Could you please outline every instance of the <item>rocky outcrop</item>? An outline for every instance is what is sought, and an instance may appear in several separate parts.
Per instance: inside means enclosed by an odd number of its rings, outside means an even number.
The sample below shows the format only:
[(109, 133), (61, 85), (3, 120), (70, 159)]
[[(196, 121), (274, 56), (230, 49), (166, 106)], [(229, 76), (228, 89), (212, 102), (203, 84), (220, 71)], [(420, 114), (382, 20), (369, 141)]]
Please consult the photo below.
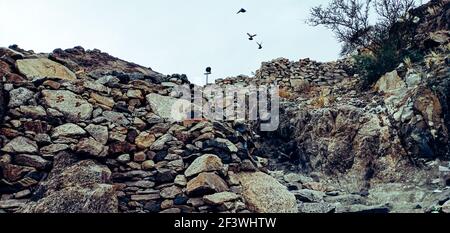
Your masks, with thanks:
[(42, 92), (43, 100), (47, 106), (61, 112), (66, 117), (68, 121), (77, 122), (79, 121), (90, 120), (93, 109), (92, 105), (78, 95), (77, 95), (70, 91), (62, 90), (56, 90), (54, 91), (46, 90)]
[[(429, 2), (414, 13), (419, 19), (416, 26), (418, 48), (426, 54), (423, 61), (415, 63), (406, 61), (397, 68), (381, 77), (370, 91), (359, 91), (360, 76), (352, 72), (352, 59), (348, 58), (334, 62), (320, 63), (305, 59), (293, 62), (286, 59), (277, 59), (263, 64), (253, 77), (241, 77), (216, 80), (218, 85), (248, 85), (279, 84), (281, 97), (280, 126), (276, 132), (259, 132), (259, 121), (213, 121), (205, 119), (186, 120), (175, 117), (173, 110), (179, 110), (185, 105), (190, 107), (189, 101), (181, 100), (177, 85), (190, 83), (185, 75), (164, 76), (148, 68), (124, 61), (97, 50), (85, 50), (80, 47), (64, 50), (58, 49), (49, 54), (37, 54), (14, 46), (0, 49), (0, 122), (0, 212), (51, 213), (256, 213), (329, 213), (352, 212), (358, 213), (415, 212), (448, 212), (450, 195), (446, 188), (450, 183), (449, 104), (450, 82), (448, 74), (449, 57), (448, 22), (448, 0)], [(224, 104), (231, 105), (234, 98), (227, 98)], [(215, 99), (205, 94), (204, 99)]]
[(407, 25), (413, 27), (410, 31), (414, 33), (414, 37), (415, 43), (412, 45), (421, 49), (426, 49), (438, 47), (440, 45), (447, 44), (449, 39), (448, 32), (450, 28), (449, 22), (450, 16), (450, 2), (447, 0), (433, 0), (415, 9), (410, 12), (411, 15), (416, 18), (416, 25)]
[(98, 79), (110, 75), (115, 77), (124, 82), (128, 82), (132, 80), (148, 80), (155, 83), (159, 83), (165, 79), (164, 76), (148, 68), (124, 61), (111, 56), (98, 50), (85, 51), (83, 47), (74, 47), (76, 48), (66, 50), (58, 49), (54, 50), (49, 56), (49, 58), (64, 65), (77, 74), (77, 76), (84, 78), (88, 77)]
[(242, 185), (244, 198), (251, 210), (260, 213), (297, 213), (298, 209), (296, 200), (293, 194), (291, 193), (275, 179), (268, 175), (260, 172), (255, 173), (239, 173), (237, 176)]
[[(406, 70), (401, 68), (381, 78), (371, 93), (359, 93), (354, 89), (357, 78), (345, 77), (329, 84), (292, 79), (282, 106), (282, 125), (277, 133), (261, 133), (263, 140), (259, 140), (251, 122), (214, 122), (201, 119), (182, 121), (170, 120), (172, 107), (177, 102), (175, 85), (186, 82), (181, 76), (174, 76), (160, 84), (145, 75), (136, 77), (127, 72), (139, 72), (138, 68), (118, 62), (116, 73), (107, 71), (114, 67), (99, 67), (86, 73), (71, 70), (78, 78), (71, 80), (46, 77), (34, 83), (9, 68), (9, 78), (17, 74), (18, 79), (7, 79), (3, 89), (5, 93), (5, 120), (1, 127), (1, 155), (0, 208), (6, 212), (79, 212), (96, 213), (100, 212), (149, 213), (232, 212), (293, 213), (413, 211), (406, 200), (391, 206), (383, 200), (398, 200), (390, 188), (376, 185), (389, 181), (445, 185), (445, 165), (441, 163), (426, 164), (430, 159), (443, 158), (448, 151), (448, 113), (445, 76), (442, 69), (446, 59), (429, 56), (432, 66), (427, 68), (422, 64), (415, 64)], [(93, 62), (75, 63), (76, 59), (87, 59), (97, 53), (76, 48), (65, 53), (65, 63), (79, 69)], [(435, 196), (425, 188), (424, 195), (411, 200), (418, 205), (446, 210), (445, 203), (429, 203)], [(269, 161), (268, 169), (297, 171), (305, 175), (265, 173)], [(403, 188), (401, 195), (421, 190)], [(20, 61), (31, 54), (14, 57)], [(330, 78), (342, 71), (330, 72)], [(378, 190), (387, 190), (388, 195)]]
[(12, 153), (35, 153), (38, 151), (38, 147), (36, 142), (24, 137), (19, 136), (13, 139), (5, 145), (2, 149), (2, 151)]
[[(387, 182), (426, 183), (436, 188), (437, 184), (444, 185), (448, 182), (446, 176), (439, 167), (447, 167), (446, 162), (430, 163), (435, 159), (448, 160), (450, 154), (448, 98), (449, 76), (448, 64), (449, 44), (445, 33), (449, 9), (449, 1), (433, 1), (412, 12), (420, 19), (417, 23), (417, 44), (426, 55), (423, 61), (412, 64), (406, 61), (396, 69), (380, 78), (371, 91), (361, 93), (357, 88), (359, 79), (357, 74), (352, 79), (344, 78), (332, 85), (309, 86), (301, 91), (280, 92), (280, 96), (285, 98), (282, 109), (282, 123), (277, 133), (266, 134), (267, 148), (262, 154), (267, 154), (276, 160), (273, 169), (281, 164), (287, 170), (297, 169), (303, 173), (320, 175), (322, 179), (337, 180), (340, 186), (351, 192), (365, 192), (375, 184)], [(435, 43), (431, 48), (424, 38), (434, 38)], [(279, 68), (281, 62), (273, 61), (271, 66)], [(269, 73), (259, 79), (270, 79)], [(277, 147), (280, 143), (287, 145), (283, 148)], [(331, 73), (330, 78), (337, 75)]]
[[(38, 187), (38, 193), (43, 197), (35, 202), (28, 203), (19, 212), (30, 213), (113, 213), (118, 212), (118, 202), (114, 188), (111, 184), (111, 172), (107, 167), (99, 165), (91, 160), (84, 160), (58, 171), (58, 173), (50, 173), (49, 178)], [(64, 166), (62, 165), (56, 164), (56, 166)]]
[(64, 66), (58, 63), (52, 61), (46, 58), (36, 58), (34, 59), (28, 59), (18, 60), (16, 64), (19, 72), (25, 76), (30, 80), (42, 78), (51, 78), (67, 80), (75, 80), (76, 78), (75, 74)]
[[(316, 182), (292, 182), (279, 178), (296, 196), (300, 203), (300, 212), (406, 212), (425, 211), (401, 203), (407, 203), (396, 198), (398, 204), (386, 205), (399, 195), (387, 187), (384, 195), (377, 190), (386, 183), (396, 182), (413, 186), (413, 190), (399, 187), (401, 195), (409, 195), (415, 192), (419, 196), (410, 202), (428, 206), (427, 201), (435, 190), (443, 190), (449, 183), (448, 177), (449, 139), (449, 124), (448, 97), (449, 83), (448, 57), (449, 51), (445, 20), (448, 15), (448, 1), (432, 1), (413, 13), (420, 18), (418, 22), (416, 43), (426, 56), (423, 61), (412, 64), (406, 61), (396, 69), (380, 78), (372, 90), (365, 92), (358, 90), (360, 76), (351, 74), (351, 58), (337, 63), (346, 65), (342, 67), (334, 67), (332, 63), (325, 63), (317, 70), (326, 70), (329, 66), (331, 71), (322, 75), (336, 82), (323, 82), (302, 79), (298, 80), (292, 74), (295, 65), (284, 59), (278, 59), (264, 65), (254, 78), (242, 77), (218, 80), (217, 84), (222, 85), (232, 84), (243, 85), (259, 84), (275, 82), (281, 85), (280, 95), (283, 99), (281, 113), (281, 126), (276, 133), (261, 133), (263, 140), (262, 150), (255, 153), (271, 160), (269, 169), (276, 170), (295, 171), (313, 177)], [(355, 194), (364, 201), (347, 201), (342, 205), (336, 205), (336, 199), (323, 197), (337, 195), (338, 199), (346, 197), (346, 193)], [(319, 63), (300, 61), (305, 67), (316, 67)], [(372, 193), (380, 198), (375, 201), (372, 196), (367, 200), (367, 194)], [(341, 75), (339, 69), (345, 70), (347, 75)]]
[[(447, 74), (439, 72), (445, 64), (441, 63), (432, 69), (423, 69), (422, 63), (409, 67), (406, 71), (402, 68), (387, 74), (378, 81), (371, 93), (359, 93), (352, 91), (344, 93), (340, 90), (351, 89), (345, 81), (331, 88), (324, 88), (316, 93), (309, 92), (298, 98), (295, 105), (288, 103), (284, 104), (286, 115), (283, 116), (282, 125), (276, 135), (288, 145), (275, 154), (279, 161), (288, 160), (298, 164), (300, 170), (308, 172), (318, 172), (330, 177), (339, 179), (341, 184), (348, 184), (346, 188), (354, 192), (365, 190), (374, 183), (390, 181), (417, 182), (417, 180), (430, 181), (440, 177), (437, 165), (430, 168), (432, 172), (420, 168), (428, 161), (438, 158), (445, 160), (449, 157), (448, 113), (444, 109), (448, 95), (434, 90), (446, 87)], [(274, 137), (271, 133), (267, 140)]]
[(190, 166), (186, 169), (185, 174), (186, 177), (191, 177), (195, 175), (199, 174), (203, 172), (207, 172), (220, 171), (223, 167), (222, 161), (221, 160), (218, 156), (214, 155), (203, 155), (195, 160)]
[[(179, 121), (184, 119), (190, 111), (191, 106), (189, 101), (177, 99), (175, 98), (164, 96), (156, 94), (150, 94), (146, 96), (146, 98), (149, 104), (152, 109), (157, 115), (163, 119), (171, 121)], [(177, 110), (180, 109), (182, 110)]]

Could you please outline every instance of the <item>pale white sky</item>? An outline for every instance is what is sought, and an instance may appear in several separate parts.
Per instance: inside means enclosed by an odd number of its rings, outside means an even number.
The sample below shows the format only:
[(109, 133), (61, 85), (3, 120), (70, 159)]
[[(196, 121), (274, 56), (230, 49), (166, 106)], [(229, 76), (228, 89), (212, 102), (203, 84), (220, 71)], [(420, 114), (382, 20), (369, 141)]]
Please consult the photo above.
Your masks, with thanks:
[[(87, 49), (97, 48), (114, 56), (149, 67), (163, 74), (186, 73), (191, 81), (201, 85), (204, 81), (203, 71), (208, 65), (213, 68), (212, 79), (221, 78), (243, 74), (248, 75), (260, 67), (261, 62), (283, 57), (295, 60), (308, 57), (321, 61), (337, 60), (340, 48), (331, 32), (323, 28), (308, 27), (304, 22), (311, 6), (329, 2), (325, 0), (0, 0), (0, 46), (16, 44), (25, 49), (32, 49), (36, 52), (50, 52), (57, 48), (69, 48), (80, 45)], [(255, 41), (263, 42), (264, 50), (258, 50), (256, 43), (247, 39), (246, 32), (259, 34)], [(249, 13), (235, 15), (241, 7), (246, 8)]]

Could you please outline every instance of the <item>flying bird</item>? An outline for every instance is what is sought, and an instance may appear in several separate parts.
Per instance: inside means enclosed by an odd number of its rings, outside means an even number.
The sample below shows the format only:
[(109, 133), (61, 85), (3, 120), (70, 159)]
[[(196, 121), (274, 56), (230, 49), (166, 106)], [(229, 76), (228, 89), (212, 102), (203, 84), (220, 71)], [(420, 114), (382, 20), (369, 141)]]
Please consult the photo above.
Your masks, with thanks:
[(236, 13), (238, 14), (242, 13), (246, 13), (247, 11), (243, 8), (242, 8)]
[(207, 67), (206, 69), (206, 73), (204, 74), (211, 74), (212, 70), (212, 68), (211, 67)]
[(258, 49), (262, 49), (263, 47), (262, 48), (262, 43), (255, 42), (258, 44)]
[(256, 34), (253, 35), (249, 33), (246, 34), (249, 36), (249, 40), (252, 41), (254, 38), (255, 37), (258, 35)]

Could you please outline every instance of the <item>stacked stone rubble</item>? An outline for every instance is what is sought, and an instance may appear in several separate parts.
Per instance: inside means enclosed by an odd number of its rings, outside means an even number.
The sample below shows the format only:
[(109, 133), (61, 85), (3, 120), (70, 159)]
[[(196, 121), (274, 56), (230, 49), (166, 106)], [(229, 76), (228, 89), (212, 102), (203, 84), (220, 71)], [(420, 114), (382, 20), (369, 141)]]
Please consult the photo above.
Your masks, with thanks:
[(253, 175), (264, 166), (250, 153), (256, 148), (253, 142), (254, 134), (245, 123), (232, 124), (198, 119), (174, 122), (164, 116), (172, 106), (168, 105), (177, 95), (174, 90), (175, 85), (189, 83), (184, 75), (163, 76), (146, 68), (119, 60), (97, 50), (88, 51), (78, 47), (68, 50), (57, 50), (49, 55), (23, 54), (11, 49), (1, 48), (2, 64), (5, 116), (0, 128), (0, 172), (0, 212), (115, 212), (138, 213), (240, 212), (259, 211), (296, 212), (295, 198), (286, 191), (283, 202), (292, 204), (286, 209), (273, 209), (257, 206), (269, 204), (255, 201), (253, 196), (246, 197), (239, 178), (244, 173)]
[(245, 76), (241, 76), (234, 78), (220, 79), (215, 82), (219, 85), (242, 84), (248, 85), (251, 84), (263, 85), (272, 84), (276, 84), (281, 88), (293, 91), (300, 90), (308, 86), (331, 86), (340, 82), (346, 78), (350, 78), (353, 76), (351, 73), (352, 66), (350, 60), (340, 60), (333, 62), (324, 63), (313, 61), (309, 59), (304, 59), (294, 62), (284, 58), (280, 58), (267, 62), (263, 62), (261, 68), (256, 71), (255, 77), (251, 78)]

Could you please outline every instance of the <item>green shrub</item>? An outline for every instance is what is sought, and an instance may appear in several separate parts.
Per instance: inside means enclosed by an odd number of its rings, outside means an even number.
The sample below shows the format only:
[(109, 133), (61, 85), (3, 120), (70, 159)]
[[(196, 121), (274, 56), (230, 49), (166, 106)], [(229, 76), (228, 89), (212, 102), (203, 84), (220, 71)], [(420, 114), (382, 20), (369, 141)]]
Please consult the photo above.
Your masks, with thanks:
[(380, 77), (387, 73), (392, 71), (398, 67), (407, 57), (413, 62), (415, 62), (423, 60), (423, 54), (416, 50), (402, 50), (395, 41), (388, 41), (390, 42), (385, 42), (377, 49), (373, 53), (369, 54), (356, 55), (354, 57), (356, 64), (356, 72), (362, 76), (362, 89), (367, 89), (371, 88), (374, 83), (378, 81)]

